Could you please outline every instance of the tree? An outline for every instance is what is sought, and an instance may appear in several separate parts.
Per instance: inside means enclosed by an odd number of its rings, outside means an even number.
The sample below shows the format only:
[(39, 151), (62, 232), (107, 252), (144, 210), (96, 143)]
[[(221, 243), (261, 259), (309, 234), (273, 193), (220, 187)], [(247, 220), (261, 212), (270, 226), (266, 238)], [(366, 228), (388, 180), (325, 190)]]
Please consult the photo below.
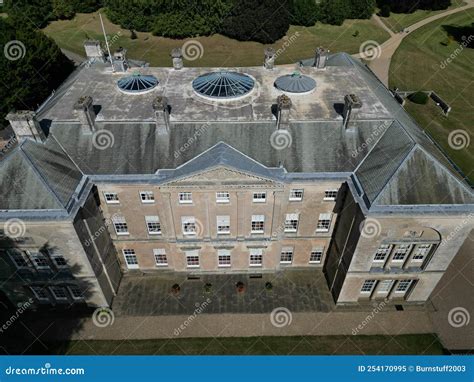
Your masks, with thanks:
[(318, 21), (319, 17), (319, 8), (315, 0), (293, 0), (291, 7), (291, 24), (296, 25), (308, 26), (312, 26)]
[(380, 9), (380, 16), (383, 17), (390, 17), (390, 6), (388, 4), (384, 4)]
[(52, 17), (52, 4), (51, 0), (5, 0), (4, 9), (15, 25), (28, 26), (31, 28), (38, 29), (45, 27)]
[(74, 65), (64, 56), (54, 41), (43, 34), (30, 28), (29, 24), (12, 24), (13, 20), (0, 18), (0, 46), (5, 47), (6, 54), (0, 55), (0, 72), (5, 80), (0, 82), (0, 125), (6, 125), (5, 116), (9, 111), (16, 109), (34, 109), (46, 99), (54, 89), (58, 87), (74, 69)]
[(74, 5), (74, 4), (69, 1), (65, 0), (52, 0), (52, 8), (55, 18), (62, 19), (69, 19), (73, 18), (75, 14)]
[(272, 43), (281, 38), (285, 35), (290, 25), (289, 0), (259, 0), (235, 0), (229, 16), (224, 21), (222, 26), (221, 33), (227, 36), (243, 41), (251, 40), (266, 43)]
[(349, 17), (350, 13), (350, 8), (348, 0), (322, 0), (320, 4), (321, 10), (321, 16), (324, 22), (329, 24), (336, 25), (342, 25), (345, 19)]
[(350, 0), (349, 3), (350, 7), (349, 18), (354, 19), (369, 19), (375, 11), (376, 1), (374, 0)]

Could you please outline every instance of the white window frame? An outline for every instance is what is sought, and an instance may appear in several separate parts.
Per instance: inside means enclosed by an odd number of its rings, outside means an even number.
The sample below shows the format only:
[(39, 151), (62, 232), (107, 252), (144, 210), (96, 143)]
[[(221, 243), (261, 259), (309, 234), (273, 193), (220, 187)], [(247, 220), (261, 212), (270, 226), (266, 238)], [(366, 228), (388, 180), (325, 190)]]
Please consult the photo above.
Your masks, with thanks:
[[(228, 249), (218, 249), (217, 252), (218, 263), (218, 267), (224, 268), (227, 267), (227, 268), (232, 266), (232, 260), (231, 251)], [(228, 263), (226, 259), (224, 262), (221, 262), (224, 258), (228, 259)]]
[(192, 196), (192, 192), (180, 192), (178, 195), (179, 204), (191, 204), (193, 203)]
[[(413, 279), (408, 279), (406, 280), (398, 280), (397, 284), (394, 291), (395, 294), (402, 295), (406, 294), (408, 290), (409, 290), (413, 283)], [(401, 285), (406, 285), (405, 289), (403, 290), (399, 290), (399, 286)]]
[(252, 199), (254, 203), (266, 203), (266, 192), (253, 192)]
[[(40, 252), (41, 251), (31, 252), (27, 251), (28, 254), (34, 267), (38, 270), (49, 270), (51, 269), (46, 255)], [(36, 259), (41, 260), (47, 264), (42, 265), (38, 265), (36, 261)]]
[[(292, 264), (292, 263), (294, 256), (294, 248), (292, 247), (284, 247), (281, 249), (280, 256), (280, 264)], [(289, 256), (290, 260), (283, 260), (283, 256)]]
[(141, 203), (144, 204), (151, 204), (155, 203), (155, 199), (154, 192), (152, 191), (141, 191), (139, 192)]
[[(216, 220), (217, 234), (230, 234), (230, 216), (228, 215), (220, 215), (216, 217)], [(220, 230), (220, 227), (227, 227), (226, 229), (222, 230)]]
[[(249, 253), (249, 266), (252, 267), (262, 267), (263, 263), (263, 248), (250, 248)], [(256, 258), (260, 258), (260, 262), (255, 262), (255, 260)], [(251, 258), (254, 257), (254, 259)]]
[[(318, 233), (325, 233), (330, 231), (332, 220), (332, 213), (323, 213), (319, 214), (316, 231)], [(322, 226), (324, 221), (325, 222), (327, 221), (329, 222), (327, 228), (324, 226)]]
[[(153, 249), (153, 253), (155, 262), (155, 265), (158, 267), (164, 267), (168, 266), (168, 261), (165, 249), (163, 248), (155, 248), (157, 249)], [(163, 255), (164, 257), (165, 262), (158, 261), (158, 258), (162, 258)]]
[(325, 190), (325, 195), (323, 199), (325, 201), (334, 201), (336, 200), (339, 189), (329, 189)]
[[(139, 269), (138, 258), (136, 255), (135, 251), (134, 249), (126, 248), (127, 249), (122, 249), (122, 253), (125, 261), (125, 263), (128, 269)], [(127, 256), (132, 256), (135, 258), (136, 262), (136, 264), (130, 264), (127, 258)]]
[[(264, 233), (265, 229), (265, 215), (252, 215), (251, 220), (251, 233), (254, 234), (260, 234)], [(262, 225), (262, 229), (254, 229), (254, 223), (263, 223)]]
[[(392, 247), (392, 245), (388, 244), (380, 244), (375, 253), (373, 258), (373, 262), (376, 263), (385, 263), (390, 255)], [(380, 254), (384, 254), (384, 258), (382, 259), (377, 259), (377, 255), (379, 255)]]
[[(321, 264), (323, 255), (324, 253), (324, 248), (313, 248), (311, 252), (310, 253), (310, 258), (309, 263), (312, 264)], [(313, 254), (320, 254), (320, 259), (318, 260), (311, 260)]]
[[(433, 244), (429, 243), (425, 243), (421, 244), (418, 244), (414, 247), (411, 259), (411, 262), (420, 263), (424, 262), (427, 257), (430, 253), (433, 247)], [(414, 258), (418, 256), (423, 256), (420, 258)]]
[[(26, 252), (19, 249), (14, 249), (10, 250), (7, 250), (8, 255), (13, 263), (15, 265), (16, 269), (31, 269), (31, 263)], [(25, 263), (25, 265), (18, 265), (16, 261), (15, 260), (16, 257), (20, 257)]]
[[(160, 221), (159, 216), (145, 216), (145, 221), (147, 229), (148, 234), (151, 235), (161, 235), (162, 231), (161, 230), (161, 225)], [(159, 229), (158, 231), (150, 231), (150, 224), (157, 224)]]
[[(117, 193), (115, 192), (103, 192), (104, 199), (107, 205), (108, 204), (120, 204), (120, 200)], [(110, 200), (108, 198), (109, 195), (115, 197)]]
[[(69, 285), (71, 286), (67, 286), (67, 291), (68, 289), (69, 294), (73, 300), (83, 300), (84, 298), (84, 294), (79, 286), (75, 285)], [(81, 295), (79, 296), (75, 296), (72, 290), (74, 289), (72, 288), (77, 288), (81, 291)]]
[[(47, 288), (40, 286), (29, 286), (30, 289), (34, 295), (36, 299), (37, 299), (40, 301), (50, 301), (50, 294), (48, 294), (47, 289)], [(40, 297), (37, 290), (39, 289), (46, 294), (46, 297)]]
[[(362, 286), (361, 285), (360, 293), (364, 295), (370, 295), (373, 291), (375, 287), (377, 284), (377, 280), (373, 279), (367, 279), (369, 280), (365, 280)], [(371, 285), (371, 286), (370, 290), (366, 290), (366, 286), (367, 284)]]
[[(53, 297), (56, 301), (68, 301), (68, 292), (64, 286), (56, 286), (54, 285), (49, 287), (50, 292)], [(56, 295), (55, 288), (57, 288), (63, 291), (64, 291), (64, 297), (59, 297)]]
[[(128, 226), (128, 225), (124, 216), (120, 216), (114, 215), (112, 218), (112, 220), (114, 228), (116, 235), (120, 236), (129, 235)], [(126, 231), (122, 232), (121, 230), (120, 233), (117, 229), (117, 224), (125, 225)]]
[[(380, 294), (389, 294), (392, 289), (394, 284), (394, 280), (392, 279), (389, 279), (385, 280), (380, 280), (377, 287), (377, 293)], [(386, 286), (385, 287), (385, 288), (382, 287)]]
[[(186, 236), (196, 236), (197, 234), (197, 229), (196, 220), (194, 216), (182, 216), (181, 218), (182, 234)], [(194, 226), (194, 230), (193, 231), (189, 231), (184, 227), (188, 226), (189, 224), (189, 227)]]
[(216, 203), (221, 204), (225, 204), (230, 203), (230, 193), (226, 191), (218, 191), (220, 192), (216, 192)]
[[(298, 231), (299, 221), (299, 214), (297, 213), (287, 213), (285, 217), (284, 232), (289, 233), (295, 233)], [(296, 226), (294, 229), (292, 222), (296, 222)]]
[[(304, 189), (290, 189), (289, 200), (290, 201), (302, 201), (303, 199), (304, 193)], [(296, 196), (296, 193), (301, 193), (301, 196)]]
[[(199, 250), (195, 249), (197, 250), (187, 250), (185, 251), (186, 263), (187, 268), (199, 268), (200, 266), (200, 261)], [(197, 264), (190, 264), (188, 260), (192, 258), (197, 258)]]
[[(408, 244), (397, 244), (394, 249), (393, 252), (391, 262), (396, 263), (404, 263), (407, 259), (411, 251), (412, 247), (412, 245)], [(397, 254), (401, 246), (405, 247), (406, 248), (405, 250), (403, 259), (395, 259), (395, 257)]]

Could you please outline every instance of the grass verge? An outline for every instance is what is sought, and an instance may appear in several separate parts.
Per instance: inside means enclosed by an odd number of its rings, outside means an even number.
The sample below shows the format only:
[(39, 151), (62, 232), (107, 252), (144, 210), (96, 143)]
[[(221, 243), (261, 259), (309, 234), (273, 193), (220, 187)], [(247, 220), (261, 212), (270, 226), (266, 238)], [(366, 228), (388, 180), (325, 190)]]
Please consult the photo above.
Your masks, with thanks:
[[(367, 40), (374, 40), (382, 44), (390, 35), (372, 20), (346, 20), (342, 26), (335, 26), (318, 23), (314, 26), (308, 27), (291, 26), (286, 36), (272, 45), (276, 49), (283, 49), (277, 58), (276, 64), (294, 63), (304, 58), (312, 57), (316, 47), (323, 46), (333, 51), (343, 51), (351, 53), (357, 53), (361, 44)], [(189, 66), (254, 66), (263, 64), (263, 53), (264, 45), (256, 42), (241, 42), (219, 35), (194, 38), (203, 45), (203, 56), (193, 61), (184, 62)], [(186, 40), (177, 40), (153, 36), (151, 33), (137, 33), (138, 38), (133, 41), (130, 37), (130, 31), (123, 29), (107, 20), (103, 15), (106, 30), (110, 40), (112, 50), (121, 46), (127, 48), (129, 57), (134, 59), (147, 61), (153, 66), (171, 66), (170, 52), (172, 48), (182, 46)], [(44, 29), (45, 33), (54, 39), (60, 47), (76, 54), (84, 56), (83, 41), (89, 38), (103, 40), (98, 13), (79, 14), (72, 20), (54, 21)]]
[[(474, 181), (474, 127), (472, 123), (473, 101), (472, 85), (474, 80), (472, 65), (474, 61), (474, 49), (462, 48), (459, 42), (452, 41), (447, 45), (448, 35), (442, 26), (466, 26), (474, 22), (474, 8), (469, 10), (437, 20), (417, 30), (405, 38), (393, 56), (390, 68), (389, 81), (390, 88), (397, 87), (403, 90), (433, 90), (453, 108), (448, 117), (444, 116), (440, 109), (431, 101), (424, 105), (417, 105), (407, 101), (406, 109), (424, 129), (426, 129), (472, 182)], [(448, 137), (453, 130), (463, 130), (472, 143), (458, 150), (451, 147)]]

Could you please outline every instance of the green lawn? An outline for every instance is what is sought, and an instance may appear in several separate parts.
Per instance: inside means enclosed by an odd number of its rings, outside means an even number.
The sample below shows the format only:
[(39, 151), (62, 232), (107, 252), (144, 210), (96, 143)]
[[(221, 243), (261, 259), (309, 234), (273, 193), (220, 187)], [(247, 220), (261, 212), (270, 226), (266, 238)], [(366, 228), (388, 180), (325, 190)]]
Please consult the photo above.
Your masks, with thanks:
[[(346, 20), (342, 26), (334, 26), (318, 23), (312, 27), (298, 27), (292, 26), (285, 37), (272, 45), (277, 49), (285, 47), (277, 59), (277, 64), (293, 63), (303, 58), (312, 57), (316, 47), (323, 46), (334, 52), (339, 51), (345, 51), (351, 53), (357, 53), (361, 44), (367, 40), (375, 40), (380, 43), (389, 38), (388, 33), (371, 20)], [(263, 51), (264, 45), (256, 42), (241, 42), (219, 35), (195, 38), (202, 44), (204, 50), (202, 58), (185, 63), (190, 66), (248, 66), (261, 65), (263, 61)], [(182, 46), (185, 40), (175, 40), (153, 36), (149, 33), (137, 33), (138, 39), (130, 40), (130, 32), (110, 23), (103, 15), (107, 32), (113, 42), (111, 50), (121, 46), (127, 48), (131, 58), (148, 61), (152, 66), (171, 66), (170, 52), (172, 48)], [(55, 40), (60, 47), (80, 55), (84, 55), (83, 43), (85, 39), (90, 38), (103, 40), (98, 14), (79, 14), (72, 20), (54, 21), (43, 31)]]
[[(437, 14), (446, 11), (444, 10), (436, 11), (422, 10), (418, 10), (410, 14), (403, 14), (391, 13), (389, 18), (381, 17), (381, 19), (391, 30), (395, 32), (399, 32), (403, 29), (420, 21), (426, 18)], [(451, 0), (452, 5), (448, 9), (459, 7), (465, 4), (463, 0)]]
[[(426, 129), (445, 150), (452, 159), (473, 182), (474, 180), (474, 128), (472, 121), (474, 99), (472, 90), (474, 78), (473, 68), (474, 58), (474, 49), (460, 49), (459, 41), (451, 41), (447, 46), (443, 45), (448, 41), (447, 34), (442, 27), (443, 25), (466, 26), (474, 22), (474, 8), (463, 12), (448, 16), (427, 25), (414, 32), (405, 38), (393, 57), (390, 68), (389, 81), (390, 88), (397, 87), (403, 90), (435, 90), (453, 109), (446, 118), (431, 100), (427, 106), (417, 105), (407, 102), (406, 109), (417, 121), (422, 127)], [(460, 151), (451, 149), (448, 143), (448, 136), (450, 132), (457, 129), (462, 129), (470, 135), (471, 144)], [(450, 55), (454, 56), (451, 63), (443, 63)]]
[(383, 355), (398, 354), (411, 354), (422, 355), (443, 354), (443, 348), (435, 335), (429, 334), (422, 334), (418, 335), (380, 336), (330, 336), (264, 337), (224, 338), (208, 338), (148, 340), (114, 341), (72, 341), (64, 343), (47, 343), (48, 347), (58, 354), (81, 355), (92, 354), (111, 355), (109, 354), (137, 355), (141, 354), (146, 355), (152, 354), (161, 355), (290, 355), (375, 354)]

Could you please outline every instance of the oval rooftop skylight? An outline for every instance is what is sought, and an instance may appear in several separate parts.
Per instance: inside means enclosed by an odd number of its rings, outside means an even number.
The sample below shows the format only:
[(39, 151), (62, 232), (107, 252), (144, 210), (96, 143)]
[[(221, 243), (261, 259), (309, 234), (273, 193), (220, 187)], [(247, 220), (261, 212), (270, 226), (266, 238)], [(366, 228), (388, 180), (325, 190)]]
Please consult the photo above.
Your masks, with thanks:
[(159, 82), (157, 78), (151, 75), (142, 75), (138, 73), (122, 78), (116, 83), (120, 91), (127, 94), (143, 94), (148, 92), (152, 90), (157, 86)]
[(278, 89), (285, 92), (290, 93), (301, 94), (311, 92), (316, 86), (315, 80), (298, 72), (294, 72), (293, 74), (278, 77), (274, 83), (274, 86)]
[(194, 80), (192, 84), (194, 91), (203, 97), (215, 99), (235, 99), (246, 95), (251, 92), (255, 85), (254, 79), (245, 74), (229, 71), (219, 71), (217, 72), (212, 72), (201, 75)]

